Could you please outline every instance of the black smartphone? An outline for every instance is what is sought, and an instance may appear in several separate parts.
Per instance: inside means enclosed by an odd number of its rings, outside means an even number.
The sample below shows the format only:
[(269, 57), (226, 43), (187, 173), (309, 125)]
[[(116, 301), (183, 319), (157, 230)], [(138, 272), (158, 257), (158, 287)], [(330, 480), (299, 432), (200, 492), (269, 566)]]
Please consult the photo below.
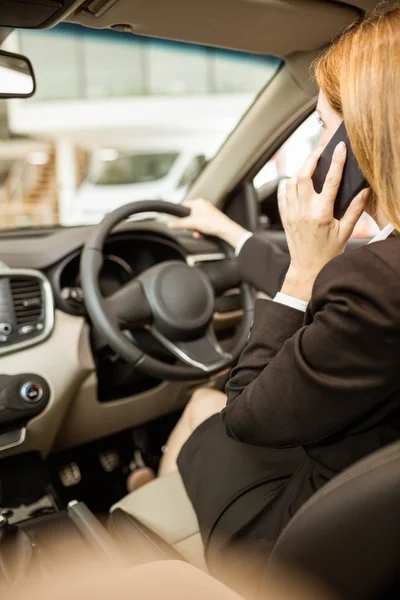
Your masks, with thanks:
[(344, 123), (342, 123), (333, 136), (322, 153), (312, 177), (314, 188), (317, 193), (321, 192), (328, 172), (331, 165), (333, 153), (338, 143), (342, 141), (346, 143), (347, 155), (340, 187), (335, 201), (334, 210), (334, 218), (339, 219), (343, 216), (351, 202), (361, 190), (367, 188), (368, 184), (360, 169), (356, 159), (351, 148)]

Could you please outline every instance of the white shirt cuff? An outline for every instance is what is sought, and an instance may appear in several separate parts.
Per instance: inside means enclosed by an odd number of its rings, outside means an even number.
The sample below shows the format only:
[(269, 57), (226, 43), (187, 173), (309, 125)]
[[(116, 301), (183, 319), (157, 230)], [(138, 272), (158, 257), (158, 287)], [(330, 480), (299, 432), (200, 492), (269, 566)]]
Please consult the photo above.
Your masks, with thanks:
[(235, 249), (235, 256), (237, 257), (240, 253), (244, 245), (247, 241), (247, 240), (251, 238), (253, 234), (252, 232), (246, 232), (239, 241)]
[(274, 298), (274, 302), (277, 302), (298, 310), (304, 312), (307, 310), (308, 302), (301, 300), (280, 292), (278, 292)]

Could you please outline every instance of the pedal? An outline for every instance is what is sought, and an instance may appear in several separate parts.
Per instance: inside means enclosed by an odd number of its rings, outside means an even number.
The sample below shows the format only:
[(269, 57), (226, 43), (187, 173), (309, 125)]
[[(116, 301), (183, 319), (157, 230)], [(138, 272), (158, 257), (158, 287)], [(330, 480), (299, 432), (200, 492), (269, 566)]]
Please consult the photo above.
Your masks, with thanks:
[(139, 449), (135, 449), (134, 452), (134, 459), (133, 461), (137, 469), (138, 468), (142, 468), (146, 466), (146, 465), (141, 452)]
[(108, 473), (115, 471), (116, 469), (120, 467), (120, 458), (118, 452), (114, 450), (110, 450), (108, 451), (104, 451), (99, 454), (99, 459), (102, 466), (104, 470)]
[(129, 475), (131, 473), (132, 473), (137, 470), (147, 466), (143, 458), (142, 454), (140, 450), (136, 449), (135, 451), (134, 449), (133, 457), (131, 461), (125, 470), (125, 473)]
[(71, 487), (76, 485), (80, 483), (82, 479), (81, 472), (77, 463), (71, 462), (63, 467), (63, 468), (59, 470), (59, 477), (61, 482), (64, 487)]

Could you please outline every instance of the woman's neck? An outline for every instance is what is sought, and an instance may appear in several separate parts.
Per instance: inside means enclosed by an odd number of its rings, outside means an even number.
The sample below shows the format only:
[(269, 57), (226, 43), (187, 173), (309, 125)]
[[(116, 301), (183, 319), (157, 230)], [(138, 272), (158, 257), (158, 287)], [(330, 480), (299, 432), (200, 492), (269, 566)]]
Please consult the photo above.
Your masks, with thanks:
[(378, 226), (380, 230), (384, 229), (389, 223), (387, 219), (383, 214), (379, 208), (377, 208), (375, 212), (374, 210), (372, 215), (372, 211), (368, 210), (368, 206), (366, 212), (368, 213)]
[(389, 222), (382, 214), (378, 214), (381, 212), (378, 210), (376, 216), (375, 215), (375, 220), (380, 230), (384, 229), (389, 223)]

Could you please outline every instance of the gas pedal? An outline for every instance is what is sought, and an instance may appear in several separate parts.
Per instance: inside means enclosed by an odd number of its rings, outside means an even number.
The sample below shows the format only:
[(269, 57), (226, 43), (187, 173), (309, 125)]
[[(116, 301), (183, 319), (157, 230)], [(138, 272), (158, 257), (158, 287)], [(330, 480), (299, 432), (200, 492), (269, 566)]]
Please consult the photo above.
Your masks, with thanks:
[(134, 459), (133, 461), (137, 469), (138, 468), (142, 468), (146, 466), (146, 465), (141, 452), (139, 449), (135, 449), (134, 452)]
[(132, 473), (137, 470), (147, 466), (143, 458), (141, 451), (137, 449), (135, 449), (133, 455), (133, 457), (131, 461), (127, 467), (126, 470), (127, 474)]

